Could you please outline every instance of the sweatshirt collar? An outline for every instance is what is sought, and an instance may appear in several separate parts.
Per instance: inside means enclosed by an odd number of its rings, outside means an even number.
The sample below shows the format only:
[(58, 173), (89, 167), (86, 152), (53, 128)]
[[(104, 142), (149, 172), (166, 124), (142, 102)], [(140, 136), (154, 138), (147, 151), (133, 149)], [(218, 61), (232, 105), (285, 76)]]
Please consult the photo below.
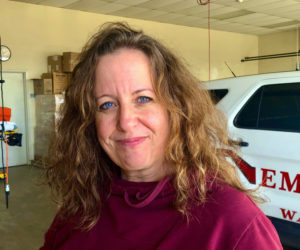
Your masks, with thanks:
[(157, 182), (134, 182), (126, 180), (121, 179), (117, 176), (114, 176), (112, 186), (112, 190), (111, 194), (114, 196), (118, 196), (122, 197), (128, 206), (136, 208), (142, 208), (148, 206), (152, 202), (157, 199), (176, 194), (175, 193), (175, 190), (171, 182), (172, 176), (166, 176), (161, 180)]

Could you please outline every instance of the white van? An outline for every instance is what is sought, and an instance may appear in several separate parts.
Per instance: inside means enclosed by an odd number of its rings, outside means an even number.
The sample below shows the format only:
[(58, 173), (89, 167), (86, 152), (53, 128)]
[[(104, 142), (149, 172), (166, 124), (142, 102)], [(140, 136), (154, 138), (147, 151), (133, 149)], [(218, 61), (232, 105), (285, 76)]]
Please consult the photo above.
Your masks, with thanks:
[(260, 206), (266, 215), (270, 218), (277, 229), (283, 243), (300, 249), (300, 72), (285, 72), (230, 78), (212, 81), (204, 83), (210, 91), (217, 106), (227, 117), (230, 136), (234, 139), (242, 139), (240, 157), (236, 162), (242, 182), (248, 187), (254, 187), (261, 186), (260, 191), (268, 201)]

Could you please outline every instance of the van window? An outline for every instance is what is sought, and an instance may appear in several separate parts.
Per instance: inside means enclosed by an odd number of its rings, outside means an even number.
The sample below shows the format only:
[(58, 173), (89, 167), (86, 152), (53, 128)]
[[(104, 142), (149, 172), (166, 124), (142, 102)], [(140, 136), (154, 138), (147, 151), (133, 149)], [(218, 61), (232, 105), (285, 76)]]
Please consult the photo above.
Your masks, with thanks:
[(287, 84), (280, 84), (266, 85), (257, 90), (254, 94), (244, 106), (235, 119), (234, 123), (236, 127), (281, 131), (300, 132), (300, 83), (289, 83)]
[(259, 88), (251, 97), (248, 101), (244, 106), (237, 116), (234, 121), (234, 125), (237, 127), (242, 128), (257, 128), (258, 126), (259, 112), (259, 108), (263, 91), (263, 88)]
[(211, 95), (211, 97), (214, 103), (216, 104), (223, 98), (227, 95), (228, 91), (228, 89), (210, 89), (209, 91)]

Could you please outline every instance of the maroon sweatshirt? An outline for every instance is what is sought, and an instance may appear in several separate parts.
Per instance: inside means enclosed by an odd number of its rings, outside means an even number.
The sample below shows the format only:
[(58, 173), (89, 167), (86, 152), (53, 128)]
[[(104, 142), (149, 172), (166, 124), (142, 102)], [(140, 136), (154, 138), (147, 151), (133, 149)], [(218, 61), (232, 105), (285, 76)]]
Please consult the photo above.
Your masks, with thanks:
[(146, 250), (150, 249), (169, 250), (191, 250), (234, 249), (249, 250), (258, 249), (263, 250), (268, 249), (273, 250), (282, 249), (277, 233), (270, 221), (252, 201), (244, 194), (228, 186), (220, 187), (212, 186), (208, 196), (208, 200), (205, 204), (193, 207), (189, 221), (172, 207), (175, 196), (175, 191), (167, 177), (159, 182), (141, 183), (131, 182), (115, 178), (112, 188), (112, 192), (108, 200), (104, 203), (100, 218), (96, 225), (88, 232), (84, 232), (72, 229), (72, 224), (61, 219), (57, 215), (45, 236), (45, 245), (40, 249), (89, 250), (93, 249), (110, 250)]

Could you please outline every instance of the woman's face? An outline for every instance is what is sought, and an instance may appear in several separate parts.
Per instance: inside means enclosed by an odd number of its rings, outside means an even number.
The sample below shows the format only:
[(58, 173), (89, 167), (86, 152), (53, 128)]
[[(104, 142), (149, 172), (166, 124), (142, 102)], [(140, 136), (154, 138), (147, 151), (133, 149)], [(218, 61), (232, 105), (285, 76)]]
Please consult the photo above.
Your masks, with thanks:
[(97, 66), (94, 94), (96, 99), (98, 112), (96, 112), (96, 124), (98, 139), (102, 147), (114, 163), (121, 167), (122, 178), (134, 181), (155, 181), (161, 179), (166, 173), (167, 166), (164, 159), (167, 143), (169, 136), (169, 127), (168, 116), (166, 108), (159, 103), (153, 89), (152, 85), (150, 64), (149, 60), (145, 54), (139, 50), (123, 48), (112, 53), (101, 57)]

